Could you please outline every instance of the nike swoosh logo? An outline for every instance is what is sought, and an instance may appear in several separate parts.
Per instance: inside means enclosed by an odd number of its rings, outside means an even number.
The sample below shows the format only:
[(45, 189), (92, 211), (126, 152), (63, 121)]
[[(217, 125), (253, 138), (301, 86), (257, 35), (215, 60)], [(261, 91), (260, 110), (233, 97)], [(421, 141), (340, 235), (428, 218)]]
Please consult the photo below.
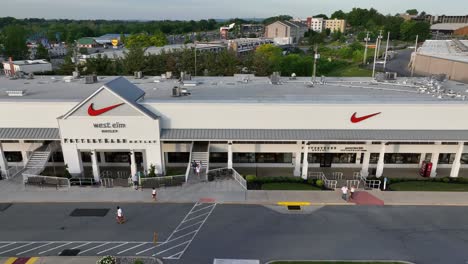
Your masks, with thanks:
[(88, 108), (88, 114), (91, 116), (98, 116), (115, 108), (119, 106), (125, 104), (123, 103), (122, 103), (114, 105), (99, 109), (95, 109), (93, 108), (93, 104), (92, 102)]
[(379, 112), (372, 114), (359, 117), (356, 117), (357, 112), (356, 112), (351, 116), (350, 121), (353, 123), (358, 123), (372, 117), (380, 114), (382, 112)]

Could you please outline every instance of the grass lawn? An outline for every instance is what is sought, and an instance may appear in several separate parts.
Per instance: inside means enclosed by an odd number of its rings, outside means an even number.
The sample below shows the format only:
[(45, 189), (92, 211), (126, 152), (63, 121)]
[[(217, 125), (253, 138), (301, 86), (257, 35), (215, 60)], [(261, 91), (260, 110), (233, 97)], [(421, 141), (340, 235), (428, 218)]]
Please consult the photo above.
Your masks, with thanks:
[(372, 71), (370, 70), (361, 68), (354, 64), (353, 64), (346, 67), (340, 67), (326, 75), (328, 76), (339, 77), (371, 77), (372, 75)]
[(437, 182), (425, 181), (410, 181), (406, 182), (401, 182), (390, 185), (391, 190), (398, 191), (431, 191), (464, 192), (468, 191), (468, 184), (452, 183)]
[(262, 190), (322, 190), (317, 187), (313, 186), (309, 184), (297, 183), (267, 183), (262, 185)]
[(366, 261), (362, 262), (344, 261), (276, 261), (278, 262), (273, 262), (270, 264), (401, 264), (404, 262), (398, 262), (392, 261), (386, 262), (382, 262)]

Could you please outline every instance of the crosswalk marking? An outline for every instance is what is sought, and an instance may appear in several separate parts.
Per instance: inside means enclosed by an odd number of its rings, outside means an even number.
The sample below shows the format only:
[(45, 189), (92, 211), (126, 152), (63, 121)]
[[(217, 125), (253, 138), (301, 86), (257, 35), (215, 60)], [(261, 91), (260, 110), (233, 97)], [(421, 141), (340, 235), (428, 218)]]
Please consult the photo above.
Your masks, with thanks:
[(97, 248), (104, 246), (110, 243), (109, 241), (109, 243), (105, 243), (91, 248), (80, 252), (77, 254), (79, 255), (81, 254)]
[(53, 243), (51, 242), (37, 247), (35, 247), (31, 249), (29, 249), (25, 251), (18, 253), (17, 254), (17, 255), (21, 255), (28, 252), (32, 251), (36, 249), (44, 247), (49, 245)]
[(17, 249), (22, 248), (23, 248), (32, 244), (34, 243), (28, 243), (28, 244), (21, 246), (11, 249), (1, 252), (0, 253), (1, 254), (3, 254)]
[(122, 254), (123, 253), (131, 250), (141, 246), (147, 243), (142, 243), (138, 245), (137, 245), (122, 251), (121, 251), (116, 254)]
[(60, 245), (58, 246), (44, 251), (37, 253), (40, 255), (46, 252), (47, 252), (57, 249), (61, 247), (63, 247), (72, 243), (74, 242), (70, 242), (62, 245)]

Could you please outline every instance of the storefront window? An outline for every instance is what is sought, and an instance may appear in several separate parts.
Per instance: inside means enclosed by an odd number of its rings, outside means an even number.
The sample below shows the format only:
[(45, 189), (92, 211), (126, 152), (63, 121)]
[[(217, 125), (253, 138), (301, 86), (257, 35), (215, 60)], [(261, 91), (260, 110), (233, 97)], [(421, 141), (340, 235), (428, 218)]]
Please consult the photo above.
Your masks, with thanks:
[(420, 159), (421, 154), (417, 153), (385, 153), (384, 158), (384, 162), (387, 164), (418, 164)]
[(255, 153), (233, 153), (233, 163), (255, 163)]
[(4, 154), (5, 158), (7, 162), (21, 162), (23, 160), (22, 155), (20, 151), (5, 151)]
[(256, 162), (259, 163), (292, 163), (292, 153), (256, 153)]
[(461, 158), (461, 164), (468, 164), (468, 153), (462, 153)]
[(210, 152), (209, 162), (212, 163), (227, 163), (228, 161), (228, 153), (226, 152)]
[(378, 159), (380, 154), (378, 153), (372, 153), (371, 152), (370, 157), (369, 163), (372, 164), (376, 164), (378, 163)]
[(49, 162), (64, 162), (63, 153), (61, 152), (53, 152), (49, 159)]
[(438, 164), (452, 164), (455, 158), (456, 153), (440, 153), (439, 155)]
[(190, 152), (167, 152), (168, 163), (188, 163), (189, 161), (190, 156)]
[(351, 163), (351, 164), (356, 162), (356, 153), (333, 153), (332, 163), (339, 163), (344, 164)]
[[(92, 162), (91, 157), (91, 152), (81, 152), (81, 156), (82, 162), (86, 162), (90, 163)], [(101, 162), (101, 157), (99, 152), (96, 152), (97, 157), (97, 161), (100, 162)]]

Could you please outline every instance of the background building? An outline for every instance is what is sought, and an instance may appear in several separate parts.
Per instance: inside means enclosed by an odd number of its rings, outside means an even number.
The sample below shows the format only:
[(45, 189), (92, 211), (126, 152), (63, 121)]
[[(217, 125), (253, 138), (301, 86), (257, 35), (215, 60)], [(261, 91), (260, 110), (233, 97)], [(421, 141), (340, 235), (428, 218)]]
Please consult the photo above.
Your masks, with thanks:
[(344, 33), (346, 28), (346, 21), (344, 20), (338, 19), (334, 19), (332, 20), (325, 20), (325, 29), (330, 29), (331, 32), (338, 31)]
[(52, 67), (51, 63), (45, 60), (19, 60), (17, 61), (7, 61), (3, 62), (3, 67), (5, 74), (5, 75), (10, 76), (19, 74), (20, 72), (28, 74), (29, 73), (35, 73), (48, 72), (52, 71)]
[(419, 48), (416, 54), (413, 54), (410, 64), (416, 74), (422, 75), (445, 74), (448, 79), (468, 83), (468, 40), (428, 40), (424, 42), (423, 46)]
[(323, 31), (324, 23), (324, 19), (322, 18), (318, 18), (308, 17), (307, 20), (307, 24), (309, 28), (310, 29), (317, 32), (321, 32)]
[(437, 23), (439, 24), (435, 24), (431, 25), (431, 30), (432, 38), (437, 40), (438, 39), (442, 39), (460, 36), (468, 36), (468, 23)]
[(304, 37), (304, 35), (308, 30), (307, 25), (301, 22), (291, 21), (276, 21), (266, 26), (265, 31), (265, 37), (273, 39), (275, 43), (283, 45), (290, 44), (298, 44), (300, 40)]
[(94, 48), (99, 46), (99, 42), (98, 44), (95, 39), (91, 37), (84, 37), (77, 40), (77, 47), (80, 48)]

